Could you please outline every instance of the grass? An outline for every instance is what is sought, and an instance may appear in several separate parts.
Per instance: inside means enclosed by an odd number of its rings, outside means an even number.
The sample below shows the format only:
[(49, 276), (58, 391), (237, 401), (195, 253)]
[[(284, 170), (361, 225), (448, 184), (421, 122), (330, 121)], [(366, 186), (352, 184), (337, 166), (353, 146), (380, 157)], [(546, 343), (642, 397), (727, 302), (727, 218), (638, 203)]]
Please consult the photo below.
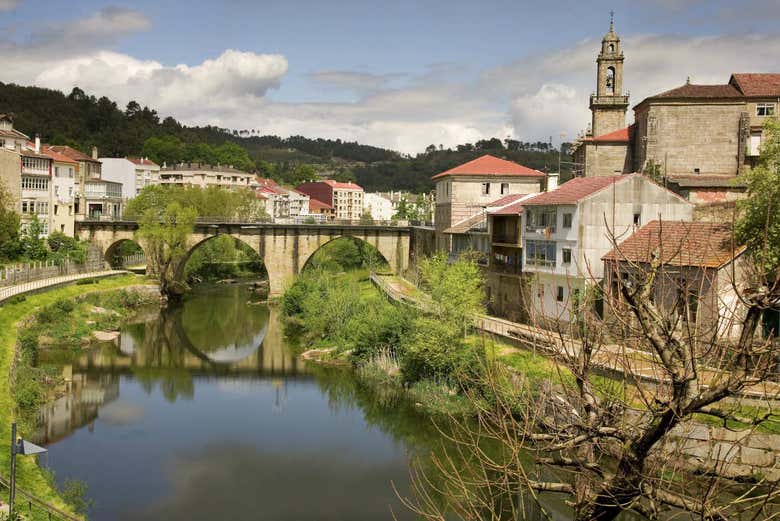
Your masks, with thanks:
[[(64, 298), (74, 298), (87, 292), (102, 291), (120, 288), (135, 284), (143, 283), (146, 279), (140, 276), (130, 275), (123, 275), (104, 279), (88, 286), (82, 285), (72, 285), (56, 288), (42, 293), (30, 295), (11, 303), (7, 303), (0, 308), (0, 471), (3, 476), (8, 476), (10, 469), (10, 427), (14, 417), (15, 404), (12, 397), (9, 378), (11, 365), (18, 336), (18, 323), (33, 315), (44, 306), (48, 306)], [(33, 494), (39, 498), (69, 513), (73, 513), (72, 507), (65, 503), (44, 472), (35, 462), (34, 458), (22, 456), (17, 458), (17, 482), (19, 487)], [(32, 519), (47, 519), (46, 516), (35, 514)]]

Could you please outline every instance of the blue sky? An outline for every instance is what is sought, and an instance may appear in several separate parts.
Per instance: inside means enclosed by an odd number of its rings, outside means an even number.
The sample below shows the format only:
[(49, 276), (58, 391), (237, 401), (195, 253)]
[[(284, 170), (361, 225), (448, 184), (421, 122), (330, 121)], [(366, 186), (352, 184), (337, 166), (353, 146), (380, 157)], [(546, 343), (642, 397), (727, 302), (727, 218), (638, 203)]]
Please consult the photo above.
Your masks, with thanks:
[(626, 56), (626, 83), (634, 103), (655, 92), (680, 85), (688, 75), (697, 83), (725, 82), (732, 71), (776, 72), (780, 35), (765, 22), (780, 16), (780, 1), (756, 0), (741, 3), (697, 0), (573, 1), (355, 1), (334, 2), (314, 1), (133, 2), (0, 0), (0, 53), (9, 60), (0, 70), (0, 81), (42, 85), (67, 91), (75, 85), (126, 104), (132, 98), (191, 124), (213, 123), (233, 128), (254, 128), (266, 133), (340, 137), (416, 153), (431, 143), (453, 144), (491, 136), (558, 140), (562, 130), (570, 140), (588, 124), (587, 97), (594, 84), (594, 58), (613, 9)]

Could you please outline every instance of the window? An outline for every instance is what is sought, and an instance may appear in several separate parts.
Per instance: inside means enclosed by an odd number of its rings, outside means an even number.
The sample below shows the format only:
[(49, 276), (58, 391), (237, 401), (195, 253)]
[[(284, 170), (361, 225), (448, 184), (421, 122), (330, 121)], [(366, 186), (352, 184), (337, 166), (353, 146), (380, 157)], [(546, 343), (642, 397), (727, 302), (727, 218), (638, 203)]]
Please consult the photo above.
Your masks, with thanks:
[(699, 168), (694, 168), (694, 172), (695, 174), (699, 174), (701, 173), (701, 169)]
[(760, 155), (760, 149), (762, 137), (762, 131), (755, 132), (755, 131), (751, 133), (747, 153), (748, 156), (756, 156)]
[(509, 192), (509, 183), (501, 183), (500, 189), (500, 193), (501, 195), (508, 194)]
[(641, 217), (641, 213), (634, 213), (633, 216), (633, 224), (638, 226), (639, 224), (640, 226)]
[(571, 262), (571, 249), (565, 248), (563, 249), (562, 250), (562, 263), (565, 264), (570, 264)]
[(567, 229), (571, 228), (572, 224), (573, 214), (569, 213), (564, 213), (563, 216), (563, 228)]
[(561, 285), (557, 287), (557, 291), (556, 300), (559, 302), (563, 302), (564, 298), (564, 289)]
[(760, 117), (769, 116), (775, 116), (775, 103), (759, 103), (756, 107), (756, 115)]
[(55, 166), (54, 169), (55, 178), (56, 177), (60, 177), (60, 167)]
[(54, 215), (58, 215), (58, 205), (54, 205)]
[(23, 190), (30, 190), (43, 191), (48, 190), (48, 179), (41, 177), (35, 177), (23, 176), (21, 180), (21, 186)]
[(547, 210), (529, 210), (526, 220), (526, 230), (531, 232), (544, 233), (555, 233), (556, 229), (556, 222), (557, 214), (555, 209)]
[(528, 240), (526, 243), (526, 265), (545, 266), (551, 267), (556, 265), (556, 246), (554, 241), (542, 241)]
[(481, 191), (482, 195), (489, 195), (490, 193), (490, 183), (488, 182), (484, 182), (486, 183), (481, 183)]

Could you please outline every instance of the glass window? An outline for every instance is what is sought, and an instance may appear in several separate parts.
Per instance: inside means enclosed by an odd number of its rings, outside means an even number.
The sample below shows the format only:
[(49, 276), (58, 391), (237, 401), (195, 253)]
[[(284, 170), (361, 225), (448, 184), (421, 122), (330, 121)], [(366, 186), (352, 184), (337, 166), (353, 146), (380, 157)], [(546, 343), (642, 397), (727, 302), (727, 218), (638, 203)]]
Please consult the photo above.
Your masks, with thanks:
[(509, 192), (509, 183), (501, 183), (500, 192), (502, 195), (510, 193)]
[(484, 182), (486, 183), (481, 183), (481, 191), (482, 195), (489, 195), (490, 193), (490, 183), (488, 182)]
[(563, 249), (562, 250), (562, 263), (565, 264), (570, 264), (571, 262), (571, 249), (565, 248)]
[(775, 116), (775, 103), (759, 103), (756, 107), (756, 115), (760, 117), (769, 116)]
[(557, 291), (556, 300), (559, 302), (563, 302), (564, 298), (564, 289), (561, 285), (557, 287)]
[(569, 213), (564, 213), (563, 216), (563, 228), (571, 228), (572, 224), (573, 214)]
[(545, 266), (555, 266), (556, 262), (556, 245), (554, 241), (542, 241), (528, 240), (526, 243), (526, 265)]
[(529, 210), (526, 219), (526, 230), (529, 231), (543, 233), (541, 232), (555, 233), (556, 229), (556, 222), (557, 214), (555, 209), (547, 210)]

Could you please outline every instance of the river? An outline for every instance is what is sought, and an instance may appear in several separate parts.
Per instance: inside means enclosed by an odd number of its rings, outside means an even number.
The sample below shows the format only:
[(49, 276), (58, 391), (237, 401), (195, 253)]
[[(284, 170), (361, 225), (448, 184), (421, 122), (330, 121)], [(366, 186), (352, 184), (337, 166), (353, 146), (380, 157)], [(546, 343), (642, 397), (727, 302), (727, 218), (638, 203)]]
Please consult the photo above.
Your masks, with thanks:
[(349, 371), (308, 366), (291, 353), (275, 308), (252, 304), (248, 286), (239, 285), (200, 286), (179, 306), (164, 311), (150, 310), (122, 329), (120, 340), (83, 350), (62, 349), (41, 356), (42, 365), (55, 366), (70, 383), (70, 392), (43, 408), (37, 441), (50, 449), (41, 463), (49, 465), (61, 486), (69, 477), (85, 481), (94, 504), (88, 514), (92, 520), (361, 520), (391, 520), (391, 508), (399, 519), (413, 519), (397, 498), (392, 483), (405, 493), (409, 489), (408, 457), (413, 453), (424, 454), (439, 446), (439, 437), (431, 421), (399, 397), (378, 396), (354, 379)]

